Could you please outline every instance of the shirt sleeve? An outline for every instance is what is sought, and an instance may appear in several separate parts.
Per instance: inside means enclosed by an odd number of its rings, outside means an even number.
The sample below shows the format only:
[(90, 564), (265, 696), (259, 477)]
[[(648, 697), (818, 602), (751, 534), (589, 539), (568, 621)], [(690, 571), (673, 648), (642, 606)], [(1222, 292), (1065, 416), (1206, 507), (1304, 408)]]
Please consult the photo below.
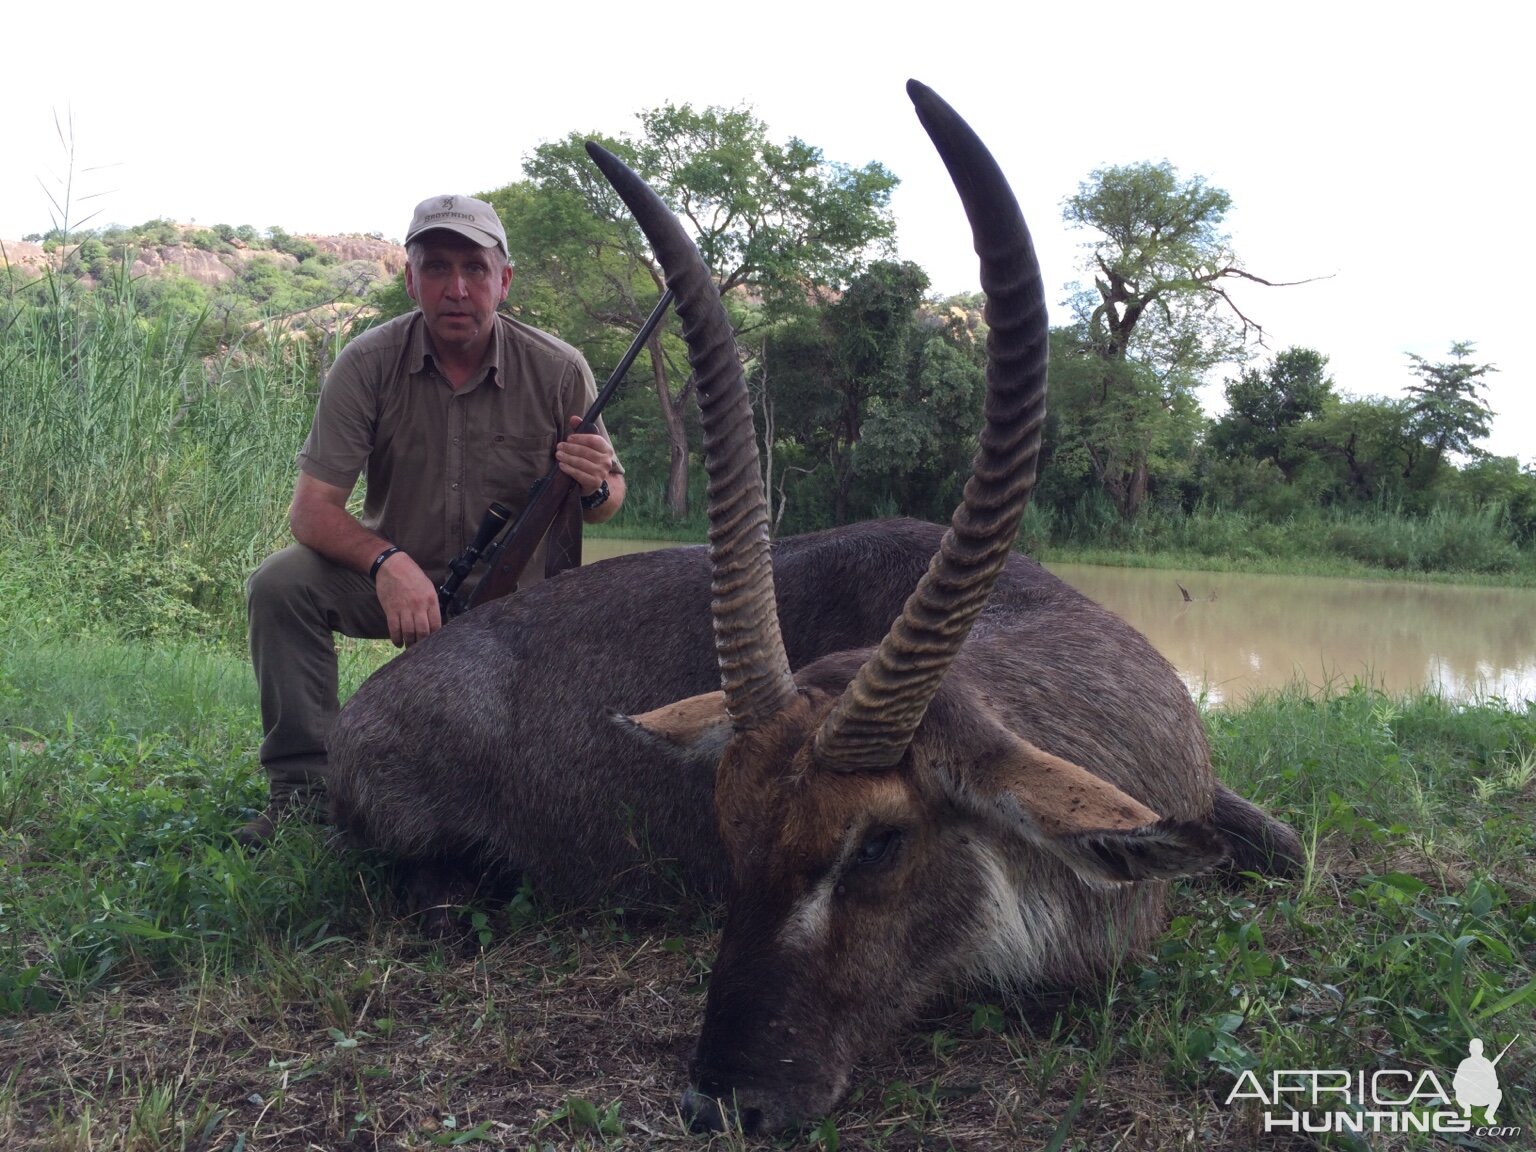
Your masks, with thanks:
[(358, 350), (355, 342), (343, 349), (327, 375), (322, 386), (311, 430), (296, 458), (297, 465), (304, 472), (327, 484), (350, 491), (363, 471), (374, 444), (377, 407), (373, 388), (369, 384), (368, 357)]

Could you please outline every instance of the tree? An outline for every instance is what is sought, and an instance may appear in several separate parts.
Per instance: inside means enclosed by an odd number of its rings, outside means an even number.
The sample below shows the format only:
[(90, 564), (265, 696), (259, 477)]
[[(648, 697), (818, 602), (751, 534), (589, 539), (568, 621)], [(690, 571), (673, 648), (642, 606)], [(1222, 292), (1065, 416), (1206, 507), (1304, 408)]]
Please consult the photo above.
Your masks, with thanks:
[(1237, 379), (1228, 379), (1225, 390), (1229, 410), (1215, 423), (1207, 440), (1214, 452), (1225, 458), (1244, 456), (1257, 461), (1271, 461), (1288, 484), (1308, 455), (1297, 441), (1297, 429), (1304, 421), (1320, 416), (1333, 392), (1333, 379), (1325, 372), (1329, 358), (1311, 349), (1293, 347), (1277, 355), (1265, 370), (1246, 369)]
[(1452, 481), (1453, 489), (1473, 508), (1500, 507), (1518, 545), (1526, 549), (1536, 542), (1536, 464), (1522, 469), (1517, 458), (1481, 455), (1454, 474)]
[(1470, 342), (1452, 343), (1450, 362), (1431, 363), (1421, 356), (1409, 353), (1413, 372), (1422, 383), (1409, 385), (1405, 390), (1411, 399), (1410, 432), (1432, 451), (1437, 466), (1447, 451), (1475, 457), (1481, 453), (1472, 442), (1488, 437), (1494, 413), (1478, 393), (1484, 387), (1483, 378), (1497, 370), (1494, 365), (1469, 362), (1475, 346)]
[(971, 314), (961, 305), (923, 304), (928, 276), (912, 262), (877, 261), (855, 279), (841, 297), (816, 312), (775, 326), (762, 342), (762, 359), (772, 366), (758, 406), (773, 423), (772, 455), (820, 478), (797, 484), (794, 525), (801, 529), (897, 511), (944, 520), (953, 509), (972, 459), (985, 389), (982, 336), (970, 327)]
[(1308, 421), (1298, 429), (1298, 442), (1330, 463), (1334, 474), (1330, 499), (1351, 503), (1369, 503), (1402, 493), (1405, 480), (1415, 473), (1417, 458), (1413, 438), (1405, 433), (1410, 415), (1405, 400), (1374, 397), (1346, 397), (1328, 403), (1318, 417)]
[(793, 310), (804, 302), (807, 291), (842, 288), (874, 257), (888, 250), (895, 231), (888, 200), (898, 180), (875, 161), (859, 169), (825, 160), (820, 150), (795, 137), (782, 145), (769, 140), (766, 125), (745, 108), (694, 108), (667, 104), (639, 115), (644, 131), (636, 147), (640, 170), (689, 222), (706, 263), (715, 271), (722, 296), (737, 288), (750, 288), (778, 311)]
[[(602, 142), (637, 169), (688, 222), (740, 328), (785, 314), (842, 288), (869, 259), (887, 248), (894, 231), (888, 200), (896, 179), (876, 162), (857, 169), (827, 161), (817, 149), (794, 137), (784, 145), (769, 139), (766, 125), (748, 110), (668, 105), (642, 113), (640, 136)], [(660, 270), (629, 214), (584, 153), (585, 135), (573, 134), (564, 140), (542, 145), (523, 164), (526, 180), (488, 195), (504, 217), (520, 275), (513, 285), (518, 304), (561, 316), (570, 330), (582, 326), (590, 337), (602, 329), (625, 336), (639, 328), (664, 283)], [(688, 390), (659, 332), (649, 347), (652, 382), (669, 442), (668, 507), (679, 516), (687, 509), (689, 454), (684, 413)]]
[(1098, 233), (1088, 260), (1094, 287), (1076, 297), (1078, 350), (1089, 362), (1074, 365), (1078, 375), (1088, 374), (1076, 425), (1062, 430), (1078, 437), (1098, 479), (1124, 518), (1133, 515), (1147, 496), (1151, 482), (1150, 462), (1155, 445), (1180, 429), (1156, 425), (1182, 422), (1193, 407), (1193, 389), (1203, 372), (1215, 364), (1243, 357), (1247, 335), (1263, 331), (1234, 302), (1227, 289), (1232, 280), (1272, 283), (1241, 268), (1221, 227), (1232, 200), (1198, 175), (1182, 181), (1171, 164), (1142, 163), (1095, 170), (1063, 204), (1066, 222)]
[[(1163, 374), (1156, 363), (1138, 358), (1108, 359), (1100, 355), (1082, 323), (1053, 330), (1051, 354), (1051, 400), (1054, 411), (1049, 467), (1063, 483), (1073, 474), (1087, 476), (1109, 497), (1121, 518), (1132, 517), (1148, 497), (1154, 477), (1172, 484), (1189, 472), (1202, 420), (1193, 377), (1179, 369)], [(1065, 483), (1052, 486), (1061, 492)]]
[[(836, 524), (849, 520), (849, 491), (853, 476), (855, 457), (871, 407), (885, 400), (888, 408), (897, 406), (907, 386), (914, 359), (915, 315), (929, 282), (923, 270), (913, 262), (876, 262), (850, 285), (846, 294), (825, 310), (830, 355), (828, 376), (824, 383), (835, 402), (829, 415), (830, 453), (834, 479), (833, 513)], [(903, 454), (908, 464), (919, 458)], [(899, 443), (901, 436), (887, 435)]]
[(984, 345), (974, 334), (953, 323), (936, 328), (917, 317), (921, 338), (915, 342), (906, 386), (897, 394), (873, 397), (857, 449), (856, 470), (861, 483), (877, 502), (873, 511), (896, 511), (938, 521), (946, 520), (958, 503), (976, 451), (986, 389)]

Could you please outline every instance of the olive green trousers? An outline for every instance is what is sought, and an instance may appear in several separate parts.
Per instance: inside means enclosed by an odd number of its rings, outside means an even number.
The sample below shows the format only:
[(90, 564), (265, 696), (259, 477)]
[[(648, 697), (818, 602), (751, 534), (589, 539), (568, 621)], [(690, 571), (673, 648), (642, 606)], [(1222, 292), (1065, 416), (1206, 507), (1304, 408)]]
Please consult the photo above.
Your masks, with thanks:
[(320, 790), (324, 781), (327, 736), (338, 712), (338, 665), (334, 634), (376, 639), (388, 637), (387, 619), (367, 576), (337, 565), (301, 544), (293, 544), (267, 557), (247, 581), (248, 634), (252, 662), (258, 686), (263, 734), (258, 758), (268, 777), (271, 800), (280, 802)]

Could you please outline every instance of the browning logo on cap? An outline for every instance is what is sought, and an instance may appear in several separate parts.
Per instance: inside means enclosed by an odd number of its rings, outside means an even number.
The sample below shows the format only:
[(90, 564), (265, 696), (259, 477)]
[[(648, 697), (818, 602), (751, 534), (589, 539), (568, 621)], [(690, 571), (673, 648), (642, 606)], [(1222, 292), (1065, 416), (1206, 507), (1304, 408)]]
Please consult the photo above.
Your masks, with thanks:
[(435, 230), (451, 231), (485, 247), (497, 247), (505, 257), (508, 251), (503, 225), (494, 207), (486, 202), (469, 197), (450, 195), (430, 197), (416, 206), (404, 243), (409, 244), (422, 233)]

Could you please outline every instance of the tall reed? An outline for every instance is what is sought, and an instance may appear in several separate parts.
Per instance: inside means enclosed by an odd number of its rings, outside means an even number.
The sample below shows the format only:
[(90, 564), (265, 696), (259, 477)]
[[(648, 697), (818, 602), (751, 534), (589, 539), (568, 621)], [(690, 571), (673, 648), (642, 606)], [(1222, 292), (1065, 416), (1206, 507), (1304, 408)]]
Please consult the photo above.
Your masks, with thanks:
[(0, 397), (0, 543), (35, 566), (68, 569), (88, 585), (95, 578), (171, 587), (173, 597), (226, 617), (238, 600), (242, 573), (280, 538), (293, 480), (293, 458), (313, 410), (317, 372), (305, 343), (269, 343), (259, 334), (206, 360), (193, 351), (200, 320), (142, 313), (124, 274), (91, 291), (80, 290), (61, 276), (48, 277), (36, 302), (11, 303), (10, 322), (0, 329), (0, 359), (5, 378)]

